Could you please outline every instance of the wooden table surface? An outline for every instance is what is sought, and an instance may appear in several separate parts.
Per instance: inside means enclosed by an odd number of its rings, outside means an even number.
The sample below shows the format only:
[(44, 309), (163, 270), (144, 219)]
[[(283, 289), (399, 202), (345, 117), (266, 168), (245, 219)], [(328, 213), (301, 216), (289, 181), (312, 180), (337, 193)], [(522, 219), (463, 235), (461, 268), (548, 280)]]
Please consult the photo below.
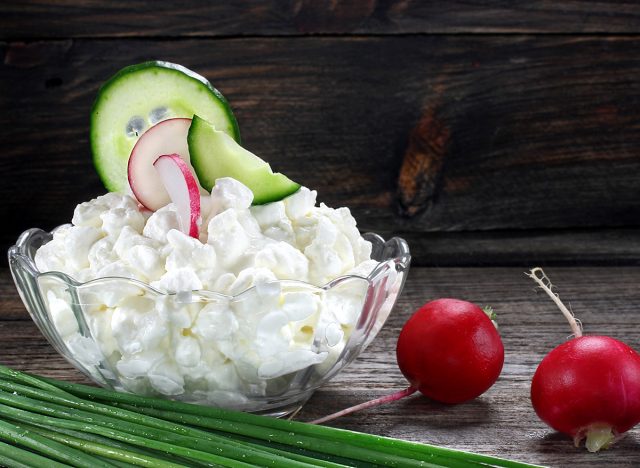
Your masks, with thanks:
[[(505, 366), (497, 383), (479, 399), (457, 406), (442, 405), (416, 395), (402, 401), (343, 417), (330, 423), (337, 427), (479, 452), (553, 467), (640, 466), (640, 431), (637, 427), (611, 449), (597, 454), (589, 454), (584, 447), (575, 448), (570, 438), (552, 431), (539, 421), (530, 405), (529, 392), (530, 381), (537, 365), (544, 355), (570, 335), (566, 322), (547, 296), (535, 289), (531, 280), (525, 277), (522, 268), (417, 268), (411, 270), (403, 293), (387, 323), (367, 350), (350, 366), (317, 392), (297, 416), (298, 420), (307, 421), (346, 407), (402, 389), (406, 383), (395, 364), (394, 350), (400, 328), (414, 310), (427, 300), (442, 297), (457, 297), (493, 307), (498, 316), (499, 328), (505, 347)], [(640, 267), (571, 268), (547, 268), (559, 292), (583, 322), (585, 333), (611, 335), (640, 350)], [(0, 276), (0, 363), (46, 376), (81, 382), (89, 382), (50, 347), (29, 318), (16, 292), (8, 273), (5, 269)]]
[[(498, 383), (478, 400), (459, 406), (442, 406), (419, 396), (334, 422), (337, 426), (503, 456), (553, 466), (640, 466), (640, 430), (636, 429), (610, 451), (591, 455), (537, 420), (528, 400), (529, 383), (538, 361), (569, 335), (569, 329), (547, 297), (537, 292), (522, 272), (535, 265), (542, 265), (590, 333), (609, 334), (640, 350), (640, 3), (627, 0), (440, 1), (432, 0), (244, 0), (238, 1), (162, 0), (93, 1), (2, 0), (0, 8), (0, 250), (5, 251), (26, 228), (50, 229), (69, 220), (76, 204), (105, 192), (91, 163), (88, 126), (91, 105), (101, 84), (123, 66), (154, 59), (178, 62), (205, 76), (227, 97), (238, 120), (244, 145), (293, 179), (319, 191), (319, 199), (331, 206), (349, 206), (362, 230), (407, 238), (414, 261), (406, 287), (392, 316), (368, 351), (312, 398), (297, 418), (305, 420), (400, 389), (405, 383), (395, 365), (394, 349), (399, 330), (412, 311), (428, 300), (450, 295), (495, 307), (506, 349), (505, 369)], [(57, 356), (31, 323), (12, 285), (4, 258), (0, 260), (0, 362), (48, 376), (83, 381), (83, 377)]]

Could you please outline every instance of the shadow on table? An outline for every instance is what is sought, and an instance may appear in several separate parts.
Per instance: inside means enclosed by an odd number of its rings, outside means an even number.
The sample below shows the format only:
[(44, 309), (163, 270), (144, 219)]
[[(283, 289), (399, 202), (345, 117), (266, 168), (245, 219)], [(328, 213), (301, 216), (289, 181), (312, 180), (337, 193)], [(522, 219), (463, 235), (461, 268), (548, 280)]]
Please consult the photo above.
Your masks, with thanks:
[(441, 403), (421, 395), (405, 400), (403, 404), (402, 412), (411, 415), (428, 415), (428, 426), (435, 428), (449, 428), (453, 427), (460, 428), (471, 427), (485, 425), (489, 422), (494, 419), (494, 412), (493, 405), (487, 401), (481, 398), (477, 398), (471, 401), (465, 403), (453, 405)]
[(575, 447), (574, 443), (570, 437), (564, 434), (550, 430), (547, 434), (541, 437), (532, 440), (535, 450), (542, 453), (555, 453), (557, 452), (583, 454), (587, 456), (597, 457), (615, 453), (616, 450), (623, 450), (626, 452), (640, 452), (640, 440), (638, 440), (638, 435), (631, 431), (609, 448), (598, 453), (590, 454), (584, 446), (584, 441), (582, 441), (579, 447)]

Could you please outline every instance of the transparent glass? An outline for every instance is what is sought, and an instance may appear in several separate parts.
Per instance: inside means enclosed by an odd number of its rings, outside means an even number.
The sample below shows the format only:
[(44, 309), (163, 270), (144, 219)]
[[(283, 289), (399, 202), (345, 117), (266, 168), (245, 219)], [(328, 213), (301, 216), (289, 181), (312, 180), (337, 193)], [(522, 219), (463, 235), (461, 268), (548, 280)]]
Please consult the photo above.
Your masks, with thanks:
[[(398, 236), (387, 241), (369, 232), (363, 236), (373, 244), (372, 258), (379, 262), (367, 277), (352, 275), (338, 277), (321, 287), (299, 281), (283, 280), (252, 287), (235, 296), (203, 290), (173, 294), (163, 293), (142, 282), (122, 277), (105, 277), (82, 283), (61, 272), (39, 272), (34, 260), (37, 249), (52, 239), (53, 234), (39, 229), (31, 229), (23, 233), (8, 253), (11, 272), (20, 295), (32, 318), (51, 345), (74, 366), (99, 385), (115, 390), (279, 416), (295, 411), (303, 405), (313, 392), (355, 359), (371, 342), (387, 319), (402, 289), (410, 264), (408, 244)], [(163, 355), (138, 359), (145, 351), (139, 349), (134, 327), (145, 323), (145, 343), (157, 339), (158, 349), (168, 348)], [(285, 308), (282, 301), (296, 297), (314, 305), (315, 314), (306, 316), (294, 307)], [(132, 320), (132, 336), (122, 336), (111, 332), (115, 320)], [(202, 333), (208, 337), (210, 346), (198, 346), (195, 352), (189, 351), (192, 333)], [(268, 324), (274, 324), (279, 341), (263, 334)], [(120, 312), (128, 303), (129, 315)], [(291, 336), (283, 341), (280, 336), (283, 332)], [(207, 316), (215, 316), (217, 320), (206, 322)], [(191, 362), (199, 356), (202, 362)], [(293, 344), (282, 347), (287, 340)]]

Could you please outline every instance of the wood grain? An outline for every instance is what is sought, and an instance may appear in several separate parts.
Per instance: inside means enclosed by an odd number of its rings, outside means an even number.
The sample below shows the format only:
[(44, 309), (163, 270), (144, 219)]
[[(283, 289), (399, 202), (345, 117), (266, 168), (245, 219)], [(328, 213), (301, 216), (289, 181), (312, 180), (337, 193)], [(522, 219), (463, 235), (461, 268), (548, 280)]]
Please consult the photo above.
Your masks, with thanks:
[(533, 265), (615, 266), (640, 265), (640, 229), (636, 228), (596, 229), (482, 231), (470, 232), (381, 232), (384, 238), (389, 238), (395, 234), (406, 239), (414, 256), (412, 263), (416, 266), (511, 266), (531, 267)]
[(520, 33), (634, 33), (640, 32), (640, 5), (628, 0), (616, 0), (595, 2), (587, 0), (540, 0), (527, 2), (519, 1), (486, 0), (479, 2), (452, 0), (448, 2), (411, 0), (309, 0), (279, 1), (244, 0), (229, 2), (215, 2), (200, 0), (174, 0), (155, 2), (152, 7), (146, 0), (113, 0), (106, 2), (79, 0), (48, 1), (38, 0), (0, 2), (0, 39), (64, 38), (75, 37), (188, 37), (192, 36), (207, 37), (260, 35), (281, 36), (321, 34), (377, 34)]
[[(70, 219), (74, 205), (104, 192), (91, 164), (88, 139), (89, 108), (101, 83), (123, 66), (153, 58), (179, 62), (208, 77), (229, 99), (240, 122), (245, 145), (295, 180), (319, 191), (319, 199), (332, 206), (350, 206), (362, 230), (406, 237), (411, 247), (414, 263), (403, 296), (380, 335), (355, 363), (314, 395), (297, 419), (306, 420), (401, 389), (405, 382), (394, 362), (395, 343), (400, 329), (413, 310), (431, 298), (450, 296), (494, 306), (506, 349), (505, 369), (497, 384), (478, 400), (459, 406), (444, 406), (419, 396), (335, 421), (335, 426), (507, 457), (555, 467), (640, 466), (640, 434), (638, 427), (609, 452), (593, 455), (548, 428), (536, 418), (528, 398), (530, 379), (540, 358), (569, 335), (568, 327), (545, 295), (536, 294), (524, 268), (542, 264), (590, 333), (609, 334), (640, 350), (640, 3), (623, 0), (506, 1), (320, 0), (211, 2), (199, 0), (146, 1), (28, 0), (0, 2), (0, 217), (0, 250), (5, 250), (24, 229), (35, 226), (49, 229)], [(24, 310), (7, 269), (0, 267), (0, 363), (46, 376), (88, 382), (48, 345)], [(517, 268), (487, 268), (491, 265), (511, 265)]]
[[(331, 423), (338, 427), (492, 454), (549, 466), (638, 466), (640, 462), (640, 434), (636, 427), (619, 445), (608, 452), (595, 455), (587, 453), (584, 447), (576, 449), (569, 438), (553, 432), (538, 420), (528, 401), (530, 380), (538, 363), (551, 349), (565, 340), (570, 333), (568, 326), (555, 307), (543, 293), (536, 293), (530, 280), (518, 268), (419, 268), (410, 272), (406, 287), (397, 307), (378, 337), (356, 363), (315, 394), (297, 419), (310, 420), (342, 408), (391, 393), (407, 384), (395, 364), (395, 344), (401, 327), (415, 309), (428, 300), (440, 297), (458, 297), (478, 303), (492, 305), (497, 314), (506, 353), (504, 370), (496, 385), (477, 400), (458, 406), (441, 405), (419, 396), (372, 410), (344, 417)], [(546, 272), (555, 284), (560, 295), (583, 322), (585, 333), (611, 335), (640, 350), (640, 268), (548, 268)]]
[[(556, 467), (638, 466), (640, 462), (640, 433), (637, 427), (613, 448), (600, 454), (589, 454), (583, 447), (575, 448), (570, 439), (549, 429), (538, 420), (530, 405), (528, 396), (530, 380), (537, 365), (546, 353), (566, 339), (570, 332), (567, 324), (545, 294), (535, 291), (533, 282), (525, 277), (521, 268), (413, 268), (396, 308), (378, 336), (358, 360), (315, 394), (296, 419), (305, 421), (397, 390), (406, 384), (395, 364), (395, 346), (399, 330), (414, 310), (426, 301), (440, 297), (457, 297), (493, 307), (497, 314), (506, 351), (504, 371), (495, 386), (477, 400), (458, 406), (443, 406), (418, 395), (390, 405), (344, 417), (331, 424), (338, 427), (479, 452)], [(583, 322), (586, 333), (609, 335), (624, 341), (636, 349), (640, 348), (640, 267), (576, 268), (546, 268), (561, 297)], [(0, 270), (0, 291), (4, 291), (5, 301), (0, 311), (0, 362), (24, 370), (47, 376), (82, 382), (87, 380), (72, 368), (47, 345), (22, 307), (16, 292), (11, 290), (8, 273)]]
[[(9, 244), (25, 228), (35, 226), (50, 228), (70, 219), (74, 205), (104, 191), (91, 165), (88, 142), (88, 114), (99, 84), (122, 66), (155, 57), (183, 63), (205, 75), (227, 95), (240, 121), (245, 145), (295, 180), (319, 190), (319, 199), (333, 206), (350, 206), (362, 230), (429, 233), (537, 229), (551, 230), (637, 227), (640, 221), (640, 80), (640, 39), (633, 37), (612, 37), (454, 36), (450, 37), (279, 38), (208, 40), (87, 40), (10, 43), (0, 46), (0, 124), (3, 129), (0, 169), (4, 175), (0, 190), (4, 243)], [(439, 176), (442, 181), (405, 216), (398, 203), (404, 189), (397, 184), (402, 165), (410, 155), (409, 135), (419, 133), (427, 145), (431, 134), (423, 132), (421, 124), (430, 112), (449, 136)]]

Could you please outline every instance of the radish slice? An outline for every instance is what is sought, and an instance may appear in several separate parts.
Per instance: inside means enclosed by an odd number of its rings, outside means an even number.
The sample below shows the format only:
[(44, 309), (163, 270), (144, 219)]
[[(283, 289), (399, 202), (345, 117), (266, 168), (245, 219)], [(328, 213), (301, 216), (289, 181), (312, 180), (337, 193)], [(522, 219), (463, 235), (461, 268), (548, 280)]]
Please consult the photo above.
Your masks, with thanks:
[[(187, 141), (187, 135), (192, 119), (184, 118), (175, 118), (162, 121), (149, 129), (139, 138), (131, 153), (128, 164), (128, 176), (129, 184), (136, 198), (143, 206), (152, 211), (156, 211), (170, 202), (170, 197), (153, 165), (159, 155), (176, 154), (182, 158), (191, 172), (190, 158)], [(199, 189), (199, 185), (196, 178), (196, 183)]]
[(181, 231), (186, 234), (197, 239), (199, 236), (199, 224), (201, 212), (200, 193), (197, 181), (185, 161), (177, 154), (170, 154), (158, 157), (153, 164), (162, 183), (171, 200), (175, 205), (177, 209), (178, 219)]

